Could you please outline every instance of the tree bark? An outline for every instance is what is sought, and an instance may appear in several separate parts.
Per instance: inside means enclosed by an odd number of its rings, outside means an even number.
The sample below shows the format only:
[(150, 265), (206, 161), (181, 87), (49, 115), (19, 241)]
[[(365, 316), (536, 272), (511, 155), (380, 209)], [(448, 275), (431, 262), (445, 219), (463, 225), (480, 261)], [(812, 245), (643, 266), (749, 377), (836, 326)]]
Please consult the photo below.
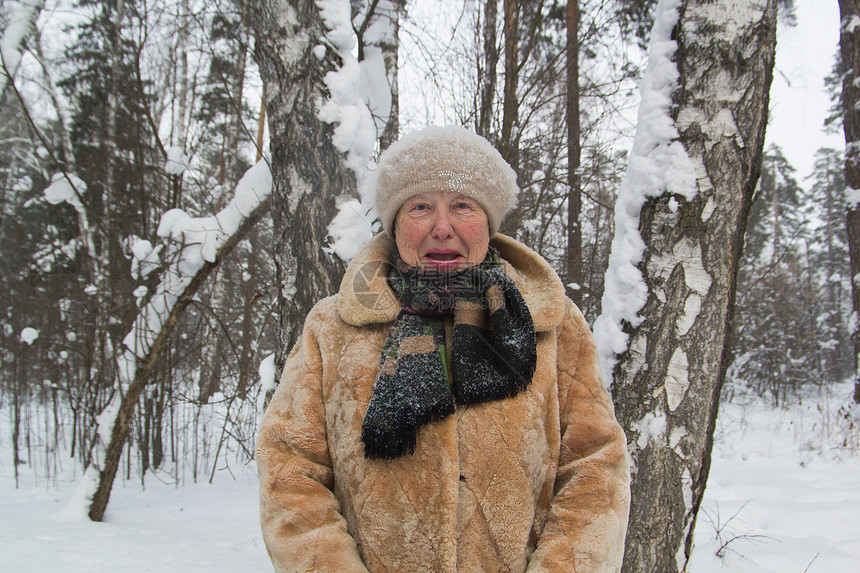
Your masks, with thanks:
[(328, 96), (323, 79), (326, 73), (338, 69), (338, 55), (329, 48), (321, 61), (313, 52), (327, 32), (316, 4), (311, 0), (266, 0), (245, 3), (245, 12), (255, 36), (255, 56), (264, 85), (270, 134), (271, 163), (273, 180), (272, 213), (274, 224), (274, 254), (278, 280), (279, 336), (276, 354), (276, 368), (282, 370), (288, 349), (294, 344), (306, 315), (319, 299), (336, 292), (344, 270), (343, 263), (323, 251), (329, 223), (337, 212), (336, 196), (355, 196), (355, 177), (345, 166), (343, 154), (332, 143), (333, 126), (320, 120), (317, 114), (317, 102)]
[(680, 140), (696, 171), (697, 194), (690, 200), (662, 189), (647, 199), (639, 215), (639, 230), (646, 249), (639, 265), (648, 291), (639, 326), (624, 325), (630, 341), (615, 368), (613, 392), (620, 422), (627, 432), (633, 466), (632, 505), (623, 572), (685, 572), (690, 555), (696, 519), (707, 480), (719, 397), (726, 370), (738, 268), (750, 205), (760, 170), (776, 39), (776, 0), (757, 3), (740, 3), (729, 0), (685, 0), (680, 6), (680, 18), (672, 36), (677, 42), (678, 88), (673, 95), (672, 117)]
[(578, 0), (567, 0), (567, 45), (566, 50), (567, 76), (566, 80), (567, 88), (566, 109), (568, 140), (567, 144), (568, 158), (568, 208), (567, 247), (567, 284), (576, 286), (567, 286), (568, 295), (577, 306), (582, 306), (583, 275), (582, 270), (582, 237), (580, 220), (582, 204), (581, 178), (580, 174), (581, 146), (580, 142), (579, 71), (578, 61), (579, 55), (579, 36), (578, 32), (580, 16)]
[[(860, 36), (860, 0), (840, 0), (841, 31), (840, 36), (840, 48), (844, 71), (842, 97), (844, 134), (846, 143), (845, 162), (845, 184), (855, 198), (860, 194), (860, 107)], [(847, 226), (852, 284), (852, 308), (855, 319), (852, 337), (854, 348), (854, 373), (855, 378), (854, 399), (855, 403), (860, 403), (860, 327), (856, 318), (860, 316), (860, 203), (853, 199), (848, 201)]]
[(518, 172), (518, 126), (519, 106), (517, 94), (519, 73), (519, 8), (517, 0), (504, 0), (504, 36), (505, 40), (503, 112), (500, 151), (507, 162)]
[(478, 67), (477, 73), (478, 79), (478, 91), (480, 99), (476, 115), (476, 133), (492, 141), (491, 134), (492, 121), (494, 114), (494, 103), (496, 91), (496, 70), (499, 59), (499, 48), (497, 44), (497, 32), (498, 0), (486, 0), (485, 5), (483, 28), (483, 57), (477, 59)]
[[(520, 59), (519, 55), (520, 15), (518, 0), (503, 0), (504, 20), (504, 77), (501, 132), (497, 147), (501, 155), (510, 164), (520, 180), (519, 165), (519, 103), (517, 94), (519, 79)], [(523, 208), (522, 193), (518, 205), (513, 208), (502, 222), (499, 231), (514, 237), (522, 226)]]

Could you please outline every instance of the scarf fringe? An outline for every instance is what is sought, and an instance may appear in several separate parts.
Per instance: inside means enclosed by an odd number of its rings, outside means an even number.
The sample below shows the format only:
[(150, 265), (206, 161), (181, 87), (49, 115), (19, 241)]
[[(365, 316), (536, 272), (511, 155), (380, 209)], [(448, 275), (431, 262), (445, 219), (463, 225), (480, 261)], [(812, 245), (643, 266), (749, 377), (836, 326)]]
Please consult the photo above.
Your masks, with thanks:
[(469, 387), (455, 384), (452, 388), (457, 404), (468, 405), (472, 405), (514, 397), (527, 388), (531, 382), (535, 369), (535, 363), (532, 363), (531, 367), (527, 366), (526, 374), (520, 374), (515, 377), (512, 377), (505, 382), (491, 386), (487, 384), (479, 386), (473, 384)]
[(430, 410), (417, 415), (413, 412), (409, 418), (411, 423), (403, 425), (395, 431), (391, 432), (367, 424), (363, 425), (360, 439), (364, 446), (364, 457), (370, 459), (393, 460), (407, 453), (414, 453), (417, 441), (417, 428), (443, 419), (456, 412), (453, 402), (447, 403), (438, 403)]

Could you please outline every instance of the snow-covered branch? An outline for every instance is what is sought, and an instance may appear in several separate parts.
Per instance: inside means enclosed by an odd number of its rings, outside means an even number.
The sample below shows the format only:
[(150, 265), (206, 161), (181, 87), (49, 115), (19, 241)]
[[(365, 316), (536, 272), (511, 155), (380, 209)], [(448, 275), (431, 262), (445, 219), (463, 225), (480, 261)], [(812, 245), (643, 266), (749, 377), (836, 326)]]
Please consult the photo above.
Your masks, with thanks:
[(88, 469), (70, 505), (72, 513), (87, 511), (91, 519), (100, 521), (104, 512), (123, 447), (128, 435), (130, 419), (139, 397), (173, 328), (203, 283), (226, 255), (267, 211), (272, 188), (272, 177), (264, 159), (247, 171), (238, 184), (233, 198), (225, 208), (212, 217), (193, 218), (177, 209), (164, 214), (157, 233), (168, 242), (166, 262), (158, 287), (141, 309), (130, 331), (124, 339), (118, 360), (118, 377), (115, 394), (98, 419), (98, 440), (93, 457), (94, 462)]

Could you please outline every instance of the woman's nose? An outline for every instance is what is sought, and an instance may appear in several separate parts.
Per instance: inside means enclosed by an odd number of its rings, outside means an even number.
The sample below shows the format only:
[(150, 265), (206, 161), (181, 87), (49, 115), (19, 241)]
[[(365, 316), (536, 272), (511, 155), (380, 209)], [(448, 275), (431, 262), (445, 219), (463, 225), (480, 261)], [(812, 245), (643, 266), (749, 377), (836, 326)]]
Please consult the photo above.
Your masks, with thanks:
[(436, 215), (431, 233), (432, 237), (436, 239), (448, 239), (453, 235), (453, 231), (448, 213), (444, 210), (439, 210)]

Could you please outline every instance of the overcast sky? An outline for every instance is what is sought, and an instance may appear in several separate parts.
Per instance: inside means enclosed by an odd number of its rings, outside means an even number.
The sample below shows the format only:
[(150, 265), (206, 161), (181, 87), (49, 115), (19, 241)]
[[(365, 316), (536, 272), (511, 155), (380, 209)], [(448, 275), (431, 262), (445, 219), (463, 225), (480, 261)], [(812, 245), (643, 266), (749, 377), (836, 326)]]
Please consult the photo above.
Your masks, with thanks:
[(771, 99), (772, 121), (768, 128), (767, 144), (774, 143), (782, 147), (788, 159), (796, 168), (798, 179), (803, 180), (811, 171), (816, 150), (826, 146), (844, 150), (844, 137), (842, 133), (828, 135), (823, 132), (823, 122), (831, 104), (824, 87), (824, 77), (831, 72), (839, 41), (839, 9), (837, 0), (795, 0), (797, 11), (797, 24), (796, 28), (780, 27), (777, 42), (777, 57)]

